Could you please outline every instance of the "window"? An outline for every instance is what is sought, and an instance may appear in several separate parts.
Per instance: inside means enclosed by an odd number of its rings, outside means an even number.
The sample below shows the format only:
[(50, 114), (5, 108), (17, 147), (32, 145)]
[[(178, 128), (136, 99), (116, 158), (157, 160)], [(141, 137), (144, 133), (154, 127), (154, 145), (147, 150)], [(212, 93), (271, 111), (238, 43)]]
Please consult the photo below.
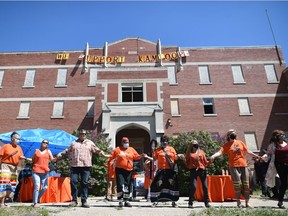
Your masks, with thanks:
[(88, 117), (93, 117), (94, 115), (94, 100), (89, 101), (91, 100), (88, 101), (87, 118)]
[(57, 80), (57, 82), (55, 87), (66, 87), (67, 71), (67, 69), (58, 69)]
[(274, 65), (264, 65), (267, 78), (267, 82), (270, 83), (276, 83), (278, 82), (277, 77), (275, 70)]
[(171, 115), (174, 116), (179, 116), (180, 114), (179, 109), (179, 105), (178, 100), (172, 100), (170, 101), (171, 109)]
[(169, 84), (176, 84), (177, 83), (176, 78), (176, 72), (175, 67), (168, 67), (168, 74)]
[(141, 84), (122, 84), (122, 102), (143, 102), (143, 85)]
[(30, 102), (21, 102), (19, 111), (17, 119), (18, 118), (29, 118), (29, 114)]
[(251, 115), (250, 109), (249, 105), (248, 98), (238, 98), (238, 103), (239, 107), (240, 115)]
[(0, 71), (0, 88), (2, 88), (3, 79), (4, 75), (4, 71)]
[(236, 83), (245, 83), (243, 75), (241, 66), (239, 65), (233, 65), (232, 67), (232, 71), (234, 82), (234, 83), (238, 84)]
[(54, 104), (52, 118), (63, 118), (63, 117), (64, 101), (55, 101)]
[(204, 112), (204, 114), (215, 114), (214, 105), (214, 99), (212, 98), (203, 98)]
[(25, 81), (24, 82), (24, 86), (22, 87), (34, 87), (34, 80), (35, 74), (35, 70), (27, 70), (26, 73)]
[(97, 78), (97, 69), (95, 68), (91, 68), (90, 71), (89, 86), (96, 86)]
[(200, 80), (200, 84), (211, 84), (210, 77), (208, 69), (208, 66), (199, 66), (199, 72)]
[(250, 151), (256, 151), (258, 150), (258, 146), (257, 144), (255, 132), (244, 132), (245, 142), (247, 146)]

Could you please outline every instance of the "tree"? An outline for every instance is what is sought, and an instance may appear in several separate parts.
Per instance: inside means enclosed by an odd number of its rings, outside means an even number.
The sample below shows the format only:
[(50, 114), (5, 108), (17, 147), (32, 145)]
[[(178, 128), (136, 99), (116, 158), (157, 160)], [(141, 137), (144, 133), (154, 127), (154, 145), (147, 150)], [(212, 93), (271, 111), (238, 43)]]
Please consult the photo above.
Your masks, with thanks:
[[(192, 140), (197, 140), (201, 149), (205, 152), (207, 159), (220, 149), (220, 148), (224, 143), (224, 138), (213, 138), (209, 132), (203, 131), (196, 132), (195, 130), (190, 132), (182, 133), (175, 137), (171, 137), (169, 140), (171, 146), (173, 146), (178, 154), (180, 153), (185, 154), (188, 147)], [(178, 181), (180, 182), (179, 187), (180, 195), (188, 195), (189, 189), (189, 171), (185, 164), (182, 160), (177, 160), (178, 170)], [(207, 166), (207, 175), (221, 175), (223, 169), (226, 170), (228, 169), (228, 162), (227, 157), (228, 156), (224, 155), (218, 158), (212, 164)]]

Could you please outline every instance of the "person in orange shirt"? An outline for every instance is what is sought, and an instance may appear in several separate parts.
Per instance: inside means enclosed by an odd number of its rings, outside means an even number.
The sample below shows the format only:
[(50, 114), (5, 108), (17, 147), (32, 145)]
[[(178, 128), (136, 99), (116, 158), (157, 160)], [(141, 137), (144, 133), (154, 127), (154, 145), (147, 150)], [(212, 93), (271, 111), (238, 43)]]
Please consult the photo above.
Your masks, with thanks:
[(178, 201), (179, 197), (179, 192), (178, 185), (177, 174), (174, 170), (174, 163), (179, 158), (175, 150), (172, 146), (169, 146), (169, 140), (168, 136), (164, 135), (161, 138), (161, 146), (156, 149), (153, 156), (153, 160), (158, 160), (158, 169), (156, 173), (155, 177), (151, 185), (150, 198), (152, 203), (152, 207), (156, 206), (158, 201), (172, 201), (172, 207), (177, 207), (176, 201)]
[[(47, 189), (48, 185), (48, 174), (50, 170), (49, 167), (49, 161), (54, 162), (57, 160), (53, 156), (51, 152), (48, 148), (49, 142), (46, 138), (41, 142), (41, 146), (40, 149), (36, 149), (32, 158), (33, 164), (32, 170), (33, 170), (32, 176), (33, 180), (34, 187), (33, 196), (33, 207), (40, 207), (39, 202), (40, 199), (43, 195)], [(41, 191), (40, 189), (40, 185), (42, 185)]]
[(119, 201), (119, 207), (123, 207), (123, 202), (126, 207), (132, 207), (128, 200), (129, 200), (130, 193), (131, 189), (132, 174), (133, 166), (133, 160), (138, 160), (143, 157), (147, 157), (147, 155), (143, 153), (144, 154), (139, 155), (136, 150), (132, 147), (129, 146), (129, 140), (127, 137), (123, 137), (121, 143), (121, 145), (114, 149), (110, 156), (108, 160), (109, 161), (116, 159), (116, 170), (115, 168), (116, 173), (117, 193), (117, 198)]
[(17, 132), (13, 132), (11, 135), (11, 143), (9, 144), (4, 144), (1, 149), (0, 152), (1, 163), (0, 176), (0, 208), (6, 207), (10, 207), (5, 204), (6, 197), (7, 198), (13, 198), (17, 183), (18, 183), (18, 177), (17, 166), (20, 161), (26, 159), (24, 155), (23, 156), (22, 148), (18, 145), (20, 141), (20, 136)]
[(206, 165), (210, 164), (209, 163), (203, 150), (201, 150), (197, 141), (193, 140), (190, 144), (186, 152), (185, 159), (186, 165), (190, 172), (190, 186), (189, 197), (188, 208), (193, 208), (194, 193), (196, 192), (197, 177), (199, 177), (202, 183), (202, 185), (204, 196), (204, 200), (205, 206), (208, 208), (212, 206), (209, 203), (209, 199), (207, 183)]
[(242, 192), (245, 199), (246, 207), (252, 208), (249, 202), (250, 197), (249, 180), (249, 173), (246, 159), (245, 154), (246, 153), (254, 157), (259, 159), (260, 157), (252, 152), (248, 150), (247, 146), (240, 140), (236, 140), (237, 135), (234, 129), (231, 129), (227, 132), (226, 137), (227, 143), (224, 144), (219, 151), (214, 154), (210, 157), (211, 162), (213, 162), (215, 158), (220, 156), (223, 154), (228, 154), (228, 159), (229, 169), (233, 183), (238, 208), (245, 207), (241, 205), (240, 196)]
[(110, 161), (107, 160), (108, 175), (107, 184), (107, 190), (106, 199), (110, 201), (113, 201), (114, 197), (116, 197), (117, 192), (116, 183), (115, 163), (116, 163), (115, 159), (114, 159)]

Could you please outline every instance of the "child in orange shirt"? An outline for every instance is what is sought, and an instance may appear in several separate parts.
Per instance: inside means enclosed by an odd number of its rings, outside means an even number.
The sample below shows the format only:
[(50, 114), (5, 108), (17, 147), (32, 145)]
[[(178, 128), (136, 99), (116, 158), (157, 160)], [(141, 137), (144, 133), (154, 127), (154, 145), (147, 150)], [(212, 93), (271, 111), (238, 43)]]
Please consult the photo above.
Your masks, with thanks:
[(106, 166), (107, 164), (108, 171), (107, 186), (107, 190), (106, 199), (111, 201), (115, 199), (114, 198), (116, 199), (117, 195), (116, 186), (116, 179), (115, 168), (115, 164), (116, 162), (114, 158), (113, 160), (109, 161), (107, 161)]

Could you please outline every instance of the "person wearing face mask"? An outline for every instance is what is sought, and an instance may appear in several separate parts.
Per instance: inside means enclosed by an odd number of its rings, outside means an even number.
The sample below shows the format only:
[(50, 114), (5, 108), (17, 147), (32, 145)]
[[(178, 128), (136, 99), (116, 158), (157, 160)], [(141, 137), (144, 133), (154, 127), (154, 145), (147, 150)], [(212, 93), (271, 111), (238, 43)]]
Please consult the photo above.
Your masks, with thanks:
[(152, 203), (152, 207), (156, 206), (158, 202), (164, 201), (164, 202), (168, 201), (172, 201), (172, 207), (178, 207), (176, 203), (179, 198), (179, 192), (178, 185), (177, 174), (174, 170), (174, 163), (179, 158), (175, 150), (172, 146), (169, 146), (169, 140), (168, 136), (164, 135), (161, 138), (161, 146), (157, 148), (154, 152), (153, 159), (158, 161), (158, 169), (151, 185), (150, 194), (150, 199)]
[(82, 203), (81, 207), (90, 208), (89, 204), (87, 203), (88, 193), (88, 180), (90, 175), (90, 171), (92, 166), (92, 153), (96, 153), (104, 157), (110, 157), (107, 155), (100, 149), (95, 145), (95, 143), (90, 140), (86, 138), (87, 131), (82, 128), (79, 132), (79, 138), (73, 142), (71, 144), (68, 148), (58, 154), (57, 155), (57, 159), (61, 157), (65, 154), (70, 153), (71, 161), (71, 181), (70, 181), (72, 201), (69, 206), (71, 207), (75, 207), (79, 204), (77, 203), (78, 189), (78, 180), (80, 174), (81, 180), (81, 203)]
[(210, 163), (207, 159), (205, 154), (203, 150), (201, 150), (197, 141), (193, 140), (188, 147), (187, 151), (186, 152), (185, 159), (186, 165), (190, 172), (190, 186), (189, 195), (188, 208), (193, 208), (194, 192), (195, 194), (197, 182), (197, 177), (199, 177), (202, 183), (202, 186), (204, 195), (204, 199), (205, 207), (207, 207), (208, 208), (212, 206), (209, 204), (209, 199), (207, 183), (206, 165), (210, 164)]
[(9, 207), (5, 203), (6, 198), (13, 198), (17, 183), (18, 179), (18, 177), (17, 166), (20, 161), (26, 159), (22, 151), (22, 148), (18, 145), (20, 141), (20, 136), (17, 132), (13, 132), (11, 135), (11, 142), (12, 143), (3, 145), (0, 151), (1, 164), (0, 171), (0, 208)]
[(228, 154), (228, 161), (229, 169), (233, 183), (238, 208), (244, 207), (241, 203), (240, 198), (241, 192), (245, 199), (245, 207), (251, 208), (252, 207), (249, 202), (250, 197), (249, 180), (249, 173), (247, 164), (247, 160), (244, 153), (246, 153), (258, 159), (261, 157), (248, 150), (247, 146), (240, 140), (236, 140), (237, 136), (235, 130), (231, 129), (227, 132), (226, 137), (227, 143), (224, 144), (219, 151), (214, 154), (210, 157), (210, 161), (213, 162), (215, 158), (220, 156), (223, 154)]
[(142, 158), (143, 157), (147, 157), (147, 155), (143, 153), (140, 156), (135, 149), (129, 145), (129, 140), (127, 137), (123, 137), (121, 141), (121, 145), (114, 149), (109, 158), (108, 161), (116, 160), (115, 170), (116, 174), (117, 194), (117, 199), (119, 202), (119, 207), (132, 207), (128, 200), (129, 200), (131, 191), (132, 176), (133, 168), (133, 160), (138, 160)]
[(285, 209), (285, 206), (283, 205), (283, 201), (285, 193), (287, 188), (288, 174), (288, 148), (287, 139), (285, 135), (284, 131), (279, 130), (277, 136), (276, 134), (276, 139), (275, 158), (275, 166), (279, 176), (281, 184), (280, 185), (278, 199), (278, 207), (284, 209)]

